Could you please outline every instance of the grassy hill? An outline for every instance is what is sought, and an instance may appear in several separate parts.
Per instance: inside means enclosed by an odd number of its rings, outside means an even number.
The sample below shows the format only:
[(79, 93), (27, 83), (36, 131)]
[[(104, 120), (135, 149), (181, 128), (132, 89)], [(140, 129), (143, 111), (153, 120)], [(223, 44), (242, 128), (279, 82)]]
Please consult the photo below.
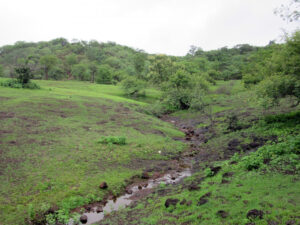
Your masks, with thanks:
[[(125, 97), (119, 87), (110, 85), (99, 85), (74, 81), (35, 81), (41, 86), (40, 90), (15, 89), (0, 87), (0, 133), (1, 137), (0, 148), (0, 156), (1, 160), (0, 169), (0, 224), (23, 224), (25, 217), (34, 217), (36, 213), (56, 203), (61, 208), (69, 209), (92, 201), (99, 200), (110, 191), (116, 195), (122, 190), (125, 184), (124, 180), (141, 173), (145, 165), (150, 166), (169, 159), (184, 149), (184, 144), (171, 138), (184, 136), (182, 132), (175, 130), (173, 126), (158, 119), (138, 112), (137, 109), (144, 106), (159, 96), (159, 92), (148, 89), (149, 97), (140, 100), (129, 99)], [(99, 139), (108, 136), (120, 136), (126, 138), (126, 145), (104, 144), (98, 143)], [(101, 192), (98, 187), (102, 181), (108, 182), (109, 189)], [(160, 155), (157, 151), (162, 151)]]
[[(193, 175), (177, 185), (168, 185), (162, 184), (151, 194), (134, 202), (131, 206), (107, 216), (100, 224), (270, 224), (299, 224), (300, 200), (299, 158), (300, 140), (299, 107), (292, 107), (288, 98), (283, 99), (279, 106), (266, 110), (258, 106), (253, 90), (245, 89), (240, 80), (228, 81), (218, 81), (215, 86), (210, 87), (205, 99), (209, 106), (203, 111), (181, 110), (160, 119), (143, 113), (145, 108), (154, 103), (162, 95), (158, 90), (146, 89), (146, 97), (134, 99), (125, 96), (119, 86), (92, 84), (88, 82), (70, 81), (35, 81), (42, 88), (37, 90), (15, 89), (0, 86), (0, 161), (0, 224), (38, 224), (49, 209), (56, 209), (61, 218), (68, 218), (72, 209), (100, 200), (109, 195), (117, 196), (122, 193), (132, 177), (139, 177), (142, 172), (150, 168), (157, 168), (163, 173), (175, 164), (178, 157), (190, 160), (193, 165)], [(109, 185), (107, 190), (100, 190), (98, 185), (104, 181)], [(167, 199), (175, 200), (176, 204), (166, 207)], [(103, 142), (113, 140), (117, 140), (115, 144)], [(121, 143), (125, 139), (127, 144)]]

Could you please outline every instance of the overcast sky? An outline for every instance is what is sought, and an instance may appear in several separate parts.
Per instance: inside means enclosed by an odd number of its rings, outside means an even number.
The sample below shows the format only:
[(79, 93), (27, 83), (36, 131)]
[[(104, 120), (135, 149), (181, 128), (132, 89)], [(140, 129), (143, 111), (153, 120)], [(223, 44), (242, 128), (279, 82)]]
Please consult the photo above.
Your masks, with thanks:
[(192, 44), (207, 50), (215, 49), (225, 46), (231, 47), (237, 44), (248, 43), (254, 45), (267, 45), (270, 40), (279, 39), (283, 33), (282, 28), (290, 30), (297, 25), (289, 25), (272, 13), (275, 8), (290, 1), (286, 0), (122, 0), (0, 0), (0, 46), (14, 43), (18, 41), (47, 41), (59, 37), (64, 37), (70, 40), (74, 39), (87, 40), (96, 40), (100, 42), (113, 41), (119, 44), (141, 49), (149, 53), (162, 53), (174, 55), (185, 55)]

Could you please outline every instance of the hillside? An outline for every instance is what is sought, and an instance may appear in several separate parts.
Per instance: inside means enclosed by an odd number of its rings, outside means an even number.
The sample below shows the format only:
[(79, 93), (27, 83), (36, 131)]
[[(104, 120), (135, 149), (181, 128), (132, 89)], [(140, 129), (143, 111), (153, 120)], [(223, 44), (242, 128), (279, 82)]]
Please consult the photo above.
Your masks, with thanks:
[(300, 30), (286, 36), (284, 43), (270, 42), (266, 47), (257, 47), (244, 44), (229, 48), (225, 47), (210, 51), (204, 51), (198, 47), (192, 47), (185, 57), (177, 57), (160, 54), (154, 55), (111, 42), (105, 43), (78, 41), (68, 42), (64, 37), (47, 42), (30, 43), (22, 42), (0, 48), (0, 225), (28, 224), (33, 225), (120, 224), (299, 224), (299, 202), (300, 99)]

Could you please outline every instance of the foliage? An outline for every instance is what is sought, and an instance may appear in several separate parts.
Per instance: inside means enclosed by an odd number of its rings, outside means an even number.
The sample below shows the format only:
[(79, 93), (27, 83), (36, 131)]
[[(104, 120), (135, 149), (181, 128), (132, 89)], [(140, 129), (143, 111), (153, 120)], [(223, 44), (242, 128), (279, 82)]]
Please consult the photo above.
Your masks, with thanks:
[(248, 170), (258, 169), (262, 167), (266, 168), (262, 166), (267, 163), (271, 165), (273, 170), (274, 169), (281, 171), (285, 171), (287, 170), (296, 172), (300, 170), (299, 158), (300, 150), (300, 136), (290, 137), (285, 141), (281, 143), (272, 144), (270, 145), (266, 145), (260, 148), (256, 151), (246, 156), (241, 159), (241, 165)]
[(145, 90), (146, 84), (144, 81), (137, 79), (133, 77), (128, 77), (122, 81), (121, 84), (122, 88), (126, 94), (127, 95), (135, 97), (141, 96), (145, 96)]
[(105, 144), (110, 144), (125, 145), (126, 143), (126, 138), (121, 136), (108, 136), (106, 137), (101, 137), (99, 141), (98, 142), (98, 143)]
[(0, 63), (0, 77), (4, 76), (4, 70), (2, 65)]
[(113, 80), (112, 79), (112, 68), (111, 70), (110, 66), (106, 65), (102, 65), (98, 67), (96, 74), (96, 82), (100, 84), (112, 84)]

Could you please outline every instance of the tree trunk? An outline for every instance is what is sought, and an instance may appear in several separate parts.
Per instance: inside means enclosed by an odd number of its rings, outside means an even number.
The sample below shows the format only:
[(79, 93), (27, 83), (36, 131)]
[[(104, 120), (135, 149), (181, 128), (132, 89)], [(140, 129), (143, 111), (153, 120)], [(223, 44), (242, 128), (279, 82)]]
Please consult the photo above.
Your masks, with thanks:
[(45, 79), (48, 80), (48, 69), (45, 68)]

